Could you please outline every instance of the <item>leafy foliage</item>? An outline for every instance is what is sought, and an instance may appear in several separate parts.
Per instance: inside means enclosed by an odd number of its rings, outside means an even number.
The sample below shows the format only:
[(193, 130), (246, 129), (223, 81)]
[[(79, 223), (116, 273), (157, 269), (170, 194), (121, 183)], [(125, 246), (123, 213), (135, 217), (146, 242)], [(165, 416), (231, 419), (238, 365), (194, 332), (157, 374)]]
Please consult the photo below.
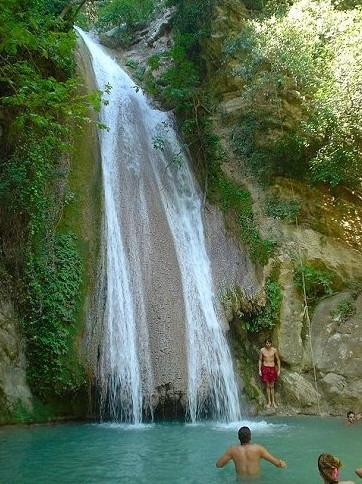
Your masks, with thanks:
[(195, 0), (191, 1), (185, 0), (178, 0), (174, 3), (178, 4), (174, 23), (174, 27), (181, 37), (176, 43), (183, 46), (187, 54), (188, 58), (194, 61), (200, 62), (199, 54), (201, 50), (201, 46), (204, 40), (210, 36), (210, 20), (213, 9), (216, 3), (215, 0)]
[(241, 238), (245, 244), (253, 261), (262, 265), (266, 265), (273, 253), (275, 248), (275, 242), (263, 239), (260, 235), (255, 222), (252, 207), (250, 192), (241, 188), (230, 180), (224, 177), (220, 174), (213, 184), (213, 189), (216, 190), (216, 195), (221, 206), (224, 211), (228, 211), (232, 210), (236, 215), (237, 221), (239, 226)]
[(299, 264), (296, 268), (294, 274), (294, 281), (297, 287), (302, 294), (305, 292), (308, 304), (314, 305), (319, 299), (327, 295), (331, 295), (333, 292), (333, 284), (335, 276), (333, 272), (306, 264)]
[(205, 109), (208, 109), (208, 93), (202, 87), (202, 77), (203, 65), (199, 55), (201, 51), (201, 44), (210, 34), (210, 13), (215, 2), (211, 0), (204, 1), (198, 0), (190, 2), (186, 0), (178, 0), (173, 2), (177, 7), (173, 23), (174, 33), (174, 43), (173, 47), (161, 54), (151, 57), (148, 65), (155, 71), (163, 62), (167, 62), (168, 67), (162, 74), (160, 79), (155, 87), (155, 95), (160, 97), (171, 107), (176, 109), (182, 121), (186, 121), (184, 134), (188, 135), (192, 132), (196, 133), (195, 138), (202, 139), (204, 129), (207, 125)]
[(152, 17), (156, 7), (156, 3), (152, 0), (110, 0), (101, 2), (98, 20), (96, 24), (97, 28), (102, 30), (116, 28), (118, 29), (119, 36), (126, 44), (132, 40), (132, 35), (135, 30), (143, 25), (148, 20)]
[(68, 354), (73, 330), (76, 305), (79, 298), (79, 287), (81, 283), (82, 268), (73, 236), (69, 234), (52, 236), (36, 253), (30, 253), (27, 262), (24, 280), (28, 288), (24, 305), (26, 309), (26, 317), (22, 321), (22, 328), (27, 340), (28, 380), (38, 396), (49, 396), (54, 393), (61, 396), (77, 387), (84, 382), (64, 366), (63, 358)]
[(344, 323), (351, 317), (355, 314), (357, 310), (352, 297), (350, 297), (345, 299), (339, 303), (336, 309), (331, 312), (331, 316), (334, 318), (338, 318), (340, 324)]
[(258, 333), (272, 330), (279, 321), (282, 298), (281, 288), (277, 282), (269, 280), (265, 285), (266, 297), (266, 302), (265, 306), (252, 312), (241, 312), (239, 315), (242, 327), (249, 332), (254, 333)]
[(293, 4), (293, 0), (244, 0), (243, 4), (244, 3), (247, 8), (258, 13), (262, 13), (265, 15), (271, 14), (274, 15), (278, 14), (283, 13)]
[(267, 174), (300, 177), (309, 177), (312, 182), (335, 186), (342, 184), (353, 186), (359, 185), (362, 162), (362, 135), (360, 125), (362, 110), (362, 95), (359, 87), (362, 81), (361, 55), (362, 10), (358, 8), (347, 10), (337, 10), (327, 1), (299, 0), (290, 7), (285, 14), (248, 22), (238, 36), (228, 41), (224, 49), (228, 55), (240, 58), (240, 64), (232, 73), (246, 82), (242, 97), (245, 107), (239, 128), (234, 133), (234, 141), (237, 151), (248, 160), (254, 172), (263, 177)]
[(332, 0), (332, 5), (337, 9), (344, 10), (353, 9), (360, 6), (361, 5), (360, 0)]
[(266, 206), (266, 214), (273, 217), (277, 219), (286, 220), (290, 221), (294, 219), (298, 216), (300, 209), (300, 203), (296, 200), (291, 199), (289, 200), (284, 200), (280, 199), (277, 195), (272, 195), (267, 199)]
[(4, 0), (0, 14), (0, 109), (6, 122), (2, 126), (4, 148), (0, 154), (0, 225), (4, 262), (15, 282), (16, 298), (23, 333), (25, 337), (28, 363), (28, 379), (34, 393), (44, 398), (51, 396), (68, 394), (83, 384), (83, 379), (70, 368), (69, 363), (72, 347), (76, 310), (80, 295), (82, 279), (82, 270), (75, 237), (69, 233), (57, 233), (58, 222), (61, 217), (68, 171), (68, 159), (72, 146), (72, 135), (89, 121), (90, 108), (99, 109), (101, 101), (101, 92), (97, 91), (90, 96), (80, 94), (81, 81), (74, 77), (74, 60), (75, 34), (57, 15), (66, 2), (46, 0), (28, 1)]

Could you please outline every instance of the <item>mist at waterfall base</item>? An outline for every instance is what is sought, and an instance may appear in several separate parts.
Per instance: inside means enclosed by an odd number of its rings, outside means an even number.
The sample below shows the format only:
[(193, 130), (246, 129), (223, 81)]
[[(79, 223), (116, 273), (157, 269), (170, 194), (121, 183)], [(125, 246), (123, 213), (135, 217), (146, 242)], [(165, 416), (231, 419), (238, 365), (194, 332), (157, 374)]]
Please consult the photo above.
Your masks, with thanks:
[(237, 430), (239, 425), (248, 425), (252, 431), (252, 440), (265, 446), (272, 454), (285, 460), (289, 466), (284, 470), (264, 461), (261, 462), (261, 477), (250, 479), (255, 484), (305, 484), (322, 482), (317, 471), (317, 456), (323, 452), (330, 452), (342, 460), (341, 480), (355, 480), (354, 469), (362, 464), (360, 449), (361, 424), (346, 427), (342, 418), (296, 417), (252, 419), (232, 424), (201, 423), (197, 424), (168, 423), (131, 425), (111, 423), (0, 427), (0, 483), (5, 484), (97, 484), (101, 483), (114, 484), (220, 484), (241, 482), (235, 478), (234, 465), (230, 463), (222, 469), (216, 469), (215, 462), (229, 446), (237, 443)]
[[(99, 131), (104, 197), (104, 215), (99, 283), (98, 325), (103, 331), (98, 348), (97, 388), (100, 418), (104, 420), (138, 423), (153, 419), (154, 407), (165, 408), (170, 403), (191, 422), (206, 418), (222, 421), (237, 421), (240, 417), (238, 387), (234, 374), (231, 355), (225, 338), (219, 303), (215, 295), (211, 269), (204, 235), (202, 197), (189, 167), (187, 150), (178, 140), (172, 115), (153, 108), (142, 91), (113, 58), (110, 52), (83, 30), (76, 29), (88, 51), (97, 87), (108, 92), (103, 95), (107, 103), (102, 107), (99, 119), (107, 128)], [(89, 334), (97, 332), (91, 327)]]

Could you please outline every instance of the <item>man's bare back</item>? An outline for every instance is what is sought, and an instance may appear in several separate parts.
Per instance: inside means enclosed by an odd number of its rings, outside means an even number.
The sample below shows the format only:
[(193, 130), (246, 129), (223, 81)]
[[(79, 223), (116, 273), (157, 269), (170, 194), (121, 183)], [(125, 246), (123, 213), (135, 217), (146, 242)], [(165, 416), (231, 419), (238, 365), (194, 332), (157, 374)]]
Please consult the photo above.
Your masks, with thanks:
[(263, 446), (256, 444), (246, 444), (242, 445), (235, 445), (229, 448), (224, 455), (224, 456), (219, 459), (219, 464), (231, 460), (234, 462), (237, 475), (242, 476), (256, 476), (260, 474), (260, 459), (262, 458), (279, 467), (286, 467), (280, 459), (278, 459), (271, 455)]
[(262, 446), (258, 444), (254, 444), (250, 443), (251, 433), (249, 427), (242, 427), (239, 431), (239, 439), (241, 443), (240, 445), (235, 445), (228, 448), (224, 454), (220, 457), (216, 463), (216, 467), (220, 468), (226, 465), (231, 459), (234, 463), (236, 472), (238, 476), (258, 476), (260, 473), (260, 459), (264, 459), (278, 467), (286, 467), (286, 463), (283, 461), (273, 456)]

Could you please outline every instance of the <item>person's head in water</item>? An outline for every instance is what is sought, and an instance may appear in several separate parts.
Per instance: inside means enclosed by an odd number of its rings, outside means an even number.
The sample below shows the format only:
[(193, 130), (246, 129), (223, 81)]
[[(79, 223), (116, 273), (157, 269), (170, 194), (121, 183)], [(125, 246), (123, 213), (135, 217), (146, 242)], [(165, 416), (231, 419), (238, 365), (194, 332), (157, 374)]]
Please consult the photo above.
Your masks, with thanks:
[(251, 432), (249, 427), (244, 426), (240, 428), (238, 432), (238, 437), (241, 445), (249, 443), (251, 439)]
[(346, 415), (347, 416), (347, 420), (351, 423), (354, 423), (355, 421), (355, 413), (352, 411), (348, 411)]
[(319, 472), (321, 476), (325, 483), (332, 484), (338, 483), (339, 479), (339, 474), (342, 463), (338, 458), (332, 455), (327, 453), (322, 453), (318, 458), (318, 466)]

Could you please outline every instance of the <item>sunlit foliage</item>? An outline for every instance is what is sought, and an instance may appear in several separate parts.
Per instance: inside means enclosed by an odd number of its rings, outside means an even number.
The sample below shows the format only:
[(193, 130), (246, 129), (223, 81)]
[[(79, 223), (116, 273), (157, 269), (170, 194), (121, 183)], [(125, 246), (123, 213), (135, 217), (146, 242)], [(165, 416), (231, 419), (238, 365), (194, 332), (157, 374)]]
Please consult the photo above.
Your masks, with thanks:
[[(244, 117), (234, 135), (234, 140), (240, 154), (248, 158), (255, 171), (301, 177), (308, 175), (313, 182), (322, 182), (335, 186), (339, 184), (359, 186), (362, 163), (362, 134), (361, 130), (362, 96), (360, 87), (362, 83), (362, 9), (338, 10), (328, 1), (301, 0), (295, 3), (284, 15), (249, 21), (238, 36), (230, 40), (225, 47), (227, 54), (240, 58), (240, 66), (234, 70), (234, 75), (244, 79), (245, 87), (242, 97), (245, 103)], [(262, 132), (264, 137), (264, 147), (259, 141)]]
[(119, 39), (126, 43), (132, 41), (132, 34), (138, 29), (143, 27), (146, 21), (151, 19), (156, 7), (156, 2), (152, 0), (106, 0), (101, 2), (99, 8), (99, 17), (96, 23), (97, 28), (102, 30), (117, 29)]

